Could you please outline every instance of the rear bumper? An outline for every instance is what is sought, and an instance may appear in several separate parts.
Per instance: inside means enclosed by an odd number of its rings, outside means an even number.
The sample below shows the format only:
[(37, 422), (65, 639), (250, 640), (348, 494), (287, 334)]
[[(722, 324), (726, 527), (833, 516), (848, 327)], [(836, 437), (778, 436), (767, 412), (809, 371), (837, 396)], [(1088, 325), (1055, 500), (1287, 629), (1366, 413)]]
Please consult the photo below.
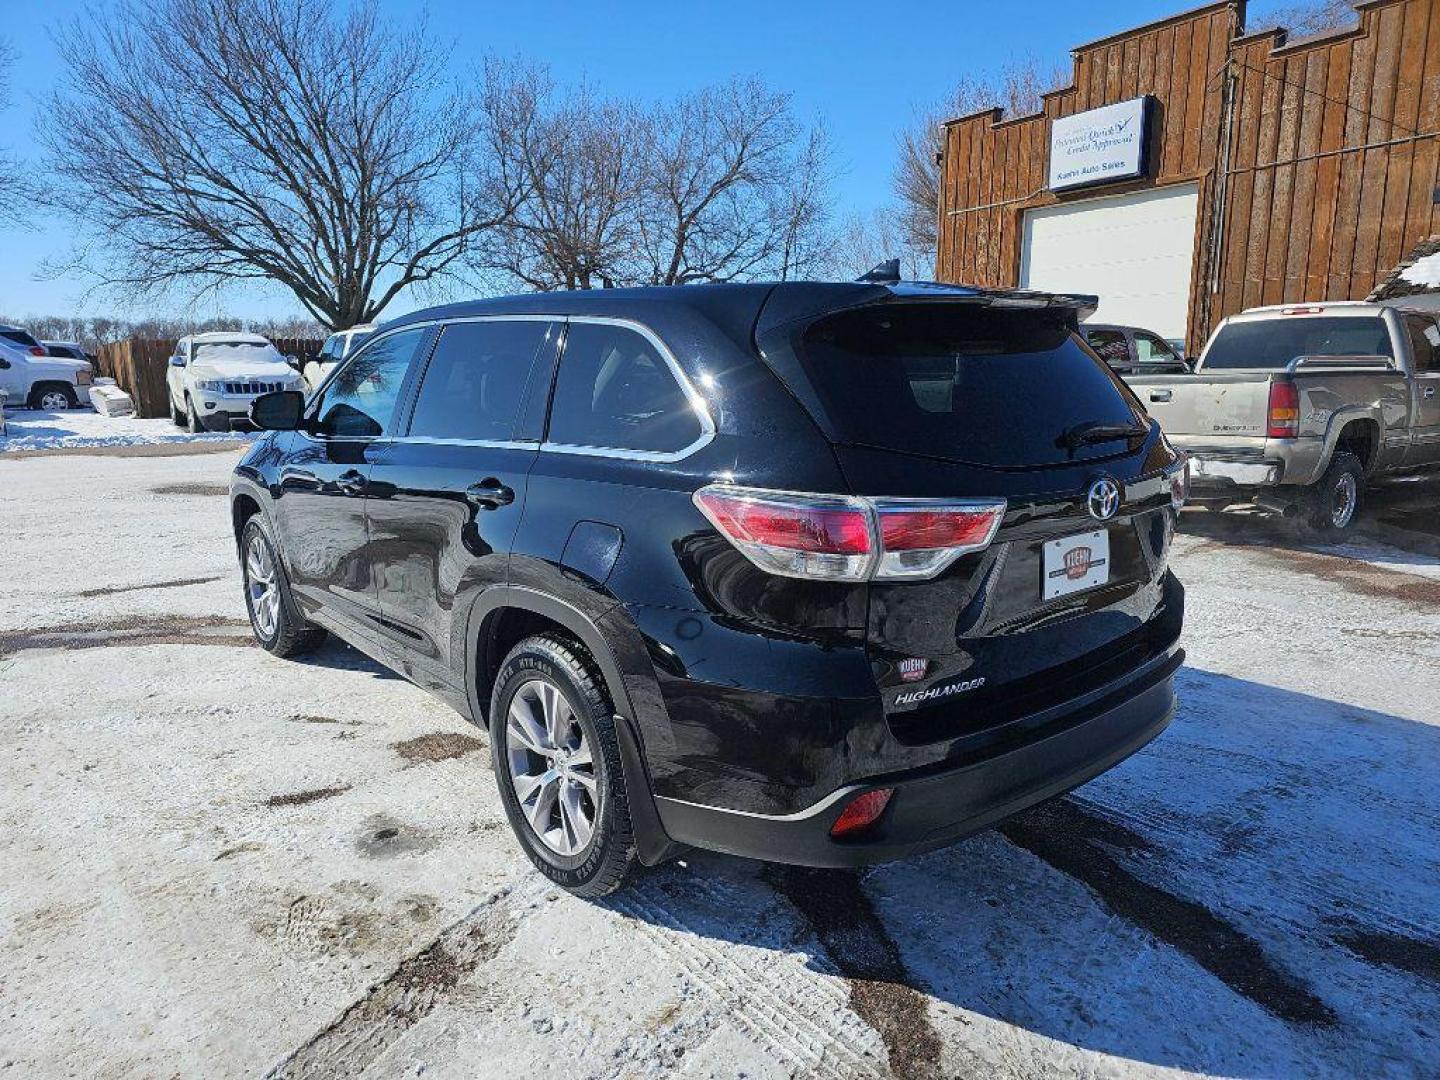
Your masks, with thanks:
[[(1175, 709), (1173, 678), (1185, 655), (1177, 646), (1118, 689), (1048, 724), (1049, 732), (1018, 747), (958, 765), (871, 778), (868, 782), (846, 785), (805, 810), (789, 815), (763, 815), (660, 797), (654, 800), (666, 834), (679, 843), (751, 858), (818, 867), (850, 867), (885, 862), (945, 846), (1027, 808), (1081, 785), (1142, 748), (1167, 726)], [(855, 796), (879, 787), (892, 787), (896, 791), (880, 821), (860, 839), (834, 840), (828, 830)]]
[(1282, 467), (1278, 461), (1228, 460), (1223, 458), (1191, 456), (1191, 484), (1198, 488), (1271, 486), (1279, 483)]

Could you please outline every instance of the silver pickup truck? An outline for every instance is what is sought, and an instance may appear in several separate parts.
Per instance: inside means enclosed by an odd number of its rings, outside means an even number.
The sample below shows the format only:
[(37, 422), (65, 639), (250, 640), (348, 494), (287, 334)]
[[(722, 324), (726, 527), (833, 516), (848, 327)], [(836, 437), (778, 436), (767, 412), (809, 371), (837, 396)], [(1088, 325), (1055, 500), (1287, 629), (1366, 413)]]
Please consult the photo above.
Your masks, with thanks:
[(1302, 515), (1319, 530), (1344, 530), (1354, 522), (1366, 481), (1377, 474), (1440, 464), (1440, 327), (1436, 313), (1362, 302), (1338, 302), (1252, 309), (1224, 320), (1211, 337), (1191, 375), (1132, 376), (1126, 380), (1175, 445), (1191, 453), (1192, 501), (1215, 506), (1248, 501), (1287, 516)]

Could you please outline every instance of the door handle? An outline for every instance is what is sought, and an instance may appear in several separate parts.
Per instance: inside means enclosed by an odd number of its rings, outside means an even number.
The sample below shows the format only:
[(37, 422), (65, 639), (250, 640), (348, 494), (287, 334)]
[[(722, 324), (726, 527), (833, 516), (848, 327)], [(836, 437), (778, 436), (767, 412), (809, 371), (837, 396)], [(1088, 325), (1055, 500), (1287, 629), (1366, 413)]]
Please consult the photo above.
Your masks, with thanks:
[(1422, 396), (1427, 399), (1435, 397), (1435, 387), (1431, 386), (1423, 387)]
[(1172, 400), (1173, 392), (1168, 390), (1151, 390), (1149, 396), (1150, 401), (1155, 402), (1168, 402)]
[(465, 498), (483, 509), (496, 509), (513, 503), (515, 496), (513, 489), (501, 482), (498, 478), (490, 477), (465, 489)]
[(364, 494), (366, 489), (366, 480), (363, 474), (355, 470), (347, 470), (337, 478), (336, 485), (341, 492), (348, 496), (359, 496)]

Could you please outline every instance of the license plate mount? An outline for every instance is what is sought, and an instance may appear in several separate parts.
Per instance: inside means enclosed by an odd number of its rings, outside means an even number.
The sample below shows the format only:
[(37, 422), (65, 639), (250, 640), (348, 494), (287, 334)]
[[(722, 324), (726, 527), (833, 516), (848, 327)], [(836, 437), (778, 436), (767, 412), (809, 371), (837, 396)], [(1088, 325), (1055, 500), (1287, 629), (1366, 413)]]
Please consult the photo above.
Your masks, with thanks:
[(1091, 532), (1076, 534), (1045, 542), (1043, 546), (1041, 594), (1042, 601), (1101, 587), (1110, 581), (1110, 556), (1109, 531), (1104, 529)]

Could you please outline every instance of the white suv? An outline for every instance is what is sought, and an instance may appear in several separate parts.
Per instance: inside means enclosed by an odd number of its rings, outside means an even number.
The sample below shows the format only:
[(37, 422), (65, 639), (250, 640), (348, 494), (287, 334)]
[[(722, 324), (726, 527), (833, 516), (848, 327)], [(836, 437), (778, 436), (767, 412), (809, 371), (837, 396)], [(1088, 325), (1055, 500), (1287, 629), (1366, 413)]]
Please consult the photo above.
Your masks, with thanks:
[(338, 363), (354, 352), (376, 328), (378, 324), (363, 324), (329, 335), (315, 359), (304, 367), (304, 377), (307, 391), (313, 393)]
[(0, 325), (0, 393), (4, 393), (10, 406), (27, 405), (35, 409), (58, 410), (89, 403), (89, 391), (93, 378), (93, 369), (88, 361), (49, 354), (44, 346), (22, 328)]
[(236, 423), (248, 423), (249, 405), (258, 395), (283, 390), (303, 390), (302, 379), (270, 341), (259, 335), (235, 332), (208, 332), (180, 339), (166, 374), (172, 419), (192, 432), (231, 430)]

